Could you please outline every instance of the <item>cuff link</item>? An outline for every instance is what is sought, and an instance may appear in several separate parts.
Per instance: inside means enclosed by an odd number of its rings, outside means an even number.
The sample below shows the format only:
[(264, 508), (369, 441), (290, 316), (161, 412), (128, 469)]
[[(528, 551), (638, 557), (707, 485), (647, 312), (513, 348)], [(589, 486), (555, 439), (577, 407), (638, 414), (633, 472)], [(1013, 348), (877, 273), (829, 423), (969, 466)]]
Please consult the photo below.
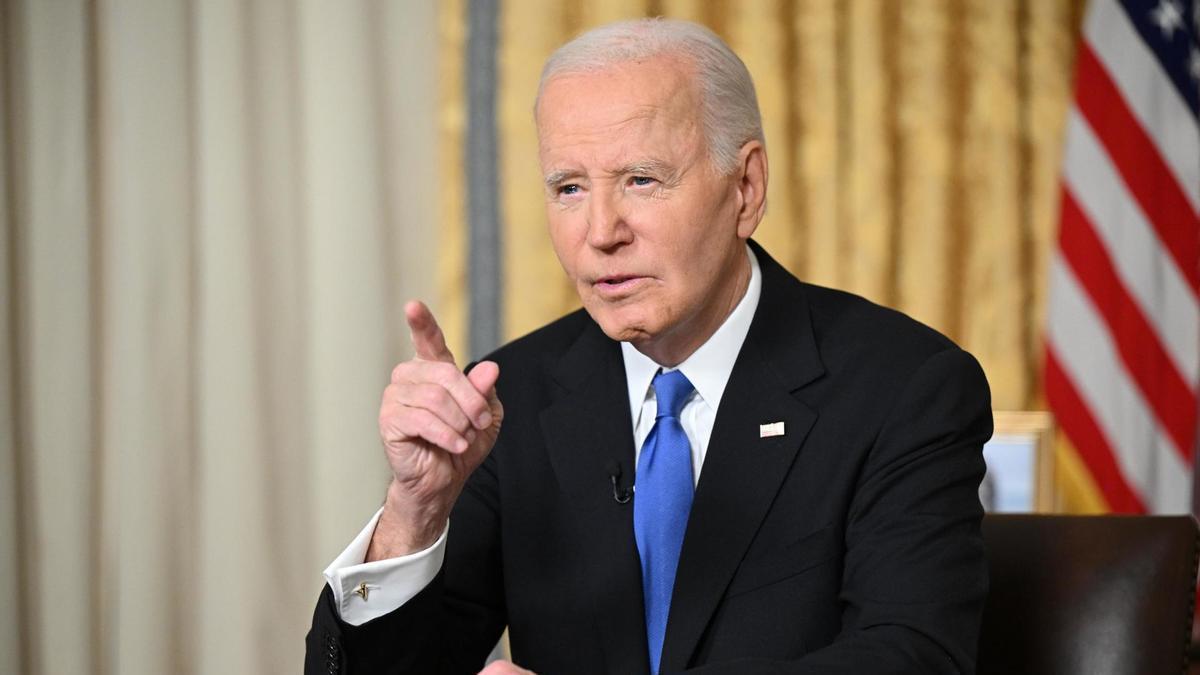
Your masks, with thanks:
[(353, 592), (354, 594), (360, 596), (364, 602), (368, 600), (369, 594), (371, 590), (380, 588), (377, 586), (369, 586), (366, 582), (362, 582)]

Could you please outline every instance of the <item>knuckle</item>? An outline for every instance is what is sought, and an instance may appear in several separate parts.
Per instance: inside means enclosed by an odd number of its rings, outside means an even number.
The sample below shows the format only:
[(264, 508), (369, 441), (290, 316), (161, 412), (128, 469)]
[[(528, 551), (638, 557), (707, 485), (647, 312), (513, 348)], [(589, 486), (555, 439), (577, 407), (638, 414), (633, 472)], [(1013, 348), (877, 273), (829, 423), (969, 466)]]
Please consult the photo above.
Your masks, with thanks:
[(394, 367), (391, 373), (391, 381), (394, 383), (401, 382), (408, 369), (409, 362), (402, 362)]
[(402, 362), (395, 366), (392, 372), (391, 382), (395, 384), (402, 384), (422, 381), (425, 372), (424, 368), (426, 363), (417, 358), (414, 358), (410, 360)]
[(393, 399), (385, 394), (380, 406), (378, 417), (381, 425), (389, 422), (394, 419), (397, 413), (397, 406)]
[(455, 365), (447, 362), (438, 362), (432, 366), (439, 380), (444, 383), (451, 383), (457, 380), (461, 373)]
[(446, 398), (446, 394), (445, 389), (436, 385), (428, 384), (422, 386), (417, 393), (417, 398), (421, 405), (427, 409), (434, 410), (442, 407)]
[(380, 405), (379, 418), (381, 422), (388, 422), (396, 420), (400, 416), (403, 406), (397, 402), (392, 400), (386, 400)]

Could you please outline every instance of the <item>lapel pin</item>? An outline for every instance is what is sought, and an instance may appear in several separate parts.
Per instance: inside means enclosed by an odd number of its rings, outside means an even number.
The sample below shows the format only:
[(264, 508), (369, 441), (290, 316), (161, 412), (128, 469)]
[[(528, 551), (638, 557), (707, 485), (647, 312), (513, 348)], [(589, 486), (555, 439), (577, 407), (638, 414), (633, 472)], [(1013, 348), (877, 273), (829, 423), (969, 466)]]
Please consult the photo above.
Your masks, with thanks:
[(764, 438), (782, 436), (785, 434), (785, 425), (783, 421), (764, 424), (760, 424), (760, 438)]

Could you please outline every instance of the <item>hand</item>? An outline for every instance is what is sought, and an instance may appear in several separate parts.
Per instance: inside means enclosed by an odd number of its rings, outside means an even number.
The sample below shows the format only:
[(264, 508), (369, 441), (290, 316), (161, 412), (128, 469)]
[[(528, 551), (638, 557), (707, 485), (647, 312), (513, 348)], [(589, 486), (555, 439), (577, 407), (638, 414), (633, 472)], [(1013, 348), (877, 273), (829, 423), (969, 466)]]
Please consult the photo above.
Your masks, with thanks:
[(427, 548), (440, 536), (452, 507), (470, 473), (481, 463), (496, 442), (503, 416), (503, 408), (494, 391), (500, 368), (494, 362), (479, 362), (468, 375), (461, 372), (431, 311), (422, 303), (413, 300), (404, 307), (416, 355), (414, 359), (397, 365), (383, 394), (379, 417), (380, 433), (393, 476), (381, 516), (367, 554), (368, 561), (401, 556)]
[(521, 668), (508, 661), (494, 661), (477, 675), (536, 675), (536, 673)]

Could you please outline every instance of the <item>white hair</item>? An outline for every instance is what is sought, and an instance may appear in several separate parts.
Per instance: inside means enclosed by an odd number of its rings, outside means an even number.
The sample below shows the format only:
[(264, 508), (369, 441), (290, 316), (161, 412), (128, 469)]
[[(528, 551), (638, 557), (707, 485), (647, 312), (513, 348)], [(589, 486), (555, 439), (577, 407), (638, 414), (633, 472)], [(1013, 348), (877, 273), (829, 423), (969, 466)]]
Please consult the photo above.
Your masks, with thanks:
[(535, 115), (545, 87), (552, 78), (559, 75), (600, 70), (625, 62), (663, 55), (680, 56), (693, 67), (701, 99), (701, 120), (711, 160), (720, 173), (729, 174), (736, 168), (739, 152), (744, 144), (752, 140), (765, 142), (754, 84), (746, 66), (721, 38), (706, 27), (691, 22), (661, 18), (645, 18), (607, 24), (585, 32), (557, 49), (548, 59), (543, 69), (535, 105)]

